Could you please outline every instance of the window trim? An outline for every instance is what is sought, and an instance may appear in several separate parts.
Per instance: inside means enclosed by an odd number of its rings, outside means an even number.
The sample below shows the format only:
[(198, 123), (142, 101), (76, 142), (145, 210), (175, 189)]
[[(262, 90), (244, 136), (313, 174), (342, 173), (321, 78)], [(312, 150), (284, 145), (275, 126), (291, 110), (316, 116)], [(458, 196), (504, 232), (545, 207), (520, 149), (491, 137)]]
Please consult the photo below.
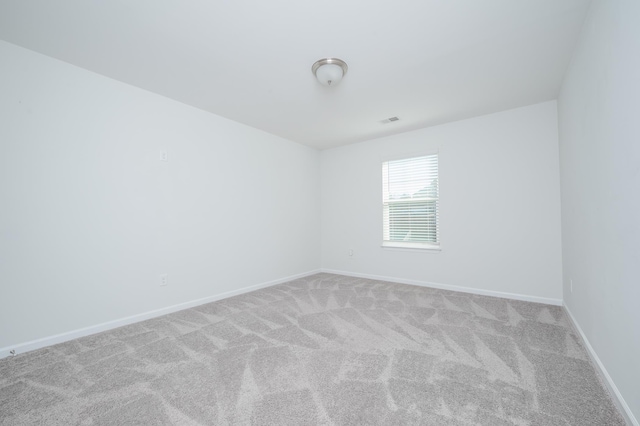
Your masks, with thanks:
[[(430, 243), (411, 242), (399, 241), (388, 241), (384, 240), (384, 202), (383, 200), (382, 219), (382, 226), (383, 234), (382, 242), (380, 247), (384, 250), (418, 252), (427, 252), (438, 253), (442, 251), (441, 234), (439, 224), (437, 233), (438, 239), (438, 244)], [(383, 181), (383, 163), (426, 156), (436, 155), (438, 163), (438, 189), (440, 186), (440, 149), (436, 150), (421, 151), (392, 156), (381, 159), (380, 168), (380, 181)], [(440, 216), (441, 204), (439, 190), (438, 193), (438, 219)], [(382, 198), (384, 201), (384, 189), (382, 188)]]
[(397, 242), (383, 241), (380, 247), (385, 250), (400, 251), (415, 252), (419, 252), (423, 251), (428, 252), (440, 252), (443, 250), (441, 244), (438, 245), (426, 243)]

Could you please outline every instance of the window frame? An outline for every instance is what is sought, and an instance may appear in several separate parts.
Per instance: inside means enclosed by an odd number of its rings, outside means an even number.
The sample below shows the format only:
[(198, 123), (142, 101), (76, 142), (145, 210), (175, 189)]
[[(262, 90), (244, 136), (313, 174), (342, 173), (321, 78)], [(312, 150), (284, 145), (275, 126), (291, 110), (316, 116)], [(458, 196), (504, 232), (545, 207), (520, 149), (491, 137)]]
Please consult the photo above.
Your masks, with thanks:
[[(382, 239), (381, 248), (401, 251), (426, 252), (441, 252), (440, 212), (441, 208), (440, 203), (440, 153), (438, 149), (437, 151), (431, 151), (417, 152), (383, 159), (380, 164), (382, 199)], [(437, 156), (437, 185), (436, 210), (436, 243), (431, 242), (397, 241), (385, 240), (385, 230), (389, 225), (385, 223), (385, 205), (389, 203), (385, 199), (384, 167), (386, 163), (397, 161), (430, 156)]]

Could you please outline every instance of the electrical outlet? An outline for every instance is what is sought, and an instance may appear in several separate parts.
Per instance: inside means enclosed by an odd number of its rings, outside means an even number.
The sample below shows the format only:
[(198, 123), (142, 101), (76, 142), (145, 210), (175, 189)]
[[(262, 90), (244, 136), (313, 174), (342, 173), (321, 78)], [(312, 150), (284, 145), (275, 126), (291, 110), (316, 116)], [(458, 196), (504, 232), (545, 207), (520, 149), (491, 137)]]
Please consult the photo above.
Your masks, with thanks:
[(354, 250), (353, 249), (349, 249), (348, 254), (349, 257), (353, 257), (354, 253)]
[(159, 277), (159, 285), (162, 286), (166, 286), (168, 283), (168, 275), (166, 274), (161, 274)]
[(161, 152), (160, 150), (160, 161), (166, 162), (167, 160), (168, 162), (168, 152), (166, 150), (162, 150)]

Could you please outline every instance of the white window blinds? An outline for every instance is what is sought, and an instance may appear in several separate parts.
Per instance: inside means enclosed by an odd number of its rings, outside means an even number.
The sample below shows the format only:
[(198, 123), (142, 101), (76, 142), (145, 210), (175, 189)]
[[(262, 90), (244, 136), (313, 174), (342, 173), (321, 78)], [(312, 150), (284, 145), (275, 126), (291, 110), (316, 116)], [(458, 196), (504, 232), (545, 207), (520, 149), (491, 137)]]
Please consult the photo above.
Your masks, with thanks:
[(384, 162), (382, 166), (383, 184), (383, 246), (389, 246), (419, 248), (437, 247), (439, 243), (439, 234), (438, 229), (439, 223), (438, 154), (424, 156)]

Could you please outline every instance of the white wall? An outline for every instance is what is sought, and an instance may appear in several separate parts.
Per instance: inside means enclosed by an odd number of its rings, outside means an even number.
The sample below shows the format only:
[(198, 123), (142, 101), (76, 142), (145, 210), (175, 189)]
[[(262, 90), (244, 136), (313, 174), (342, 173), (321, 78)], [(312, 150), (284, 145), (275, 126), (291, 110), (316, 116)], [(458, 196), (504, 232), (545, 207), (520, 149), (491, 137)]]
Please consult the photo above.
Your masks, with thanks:
[[(324, 269), (465, 287), (479, 291), (499, 292), (550, 299), (558, 303), (562, 299), (560, 228), (560, 201), (556, 103), (554, 101), (328, 150), (321, 152), (322, 264)], [(441, 253), (381, 248), (382, 230), (381, 162), (386, 159), (439, 150)], [(351, 247), (355, 251), (352, 259), (347, 254)]]
[[(559, 115), (562, 203), (562, 223), (565, 302), (636, 418), (640, 417), (640, 2), (629, 0), (595, 0), (591, 6), (580, 41), (565, 79), (559, 99)], [(573, 279), (573, 292), (569, 287)]]
[[(319, 268), (319, 155), (317, 151), (0, 41), (0, 348), (9, 346), (305, 272)], [(158, 274), (168, 273), (169, 286), (159, 287)], [(163, 163), (158, 160), (162, 149), (167, 149), (170, 161)]]

